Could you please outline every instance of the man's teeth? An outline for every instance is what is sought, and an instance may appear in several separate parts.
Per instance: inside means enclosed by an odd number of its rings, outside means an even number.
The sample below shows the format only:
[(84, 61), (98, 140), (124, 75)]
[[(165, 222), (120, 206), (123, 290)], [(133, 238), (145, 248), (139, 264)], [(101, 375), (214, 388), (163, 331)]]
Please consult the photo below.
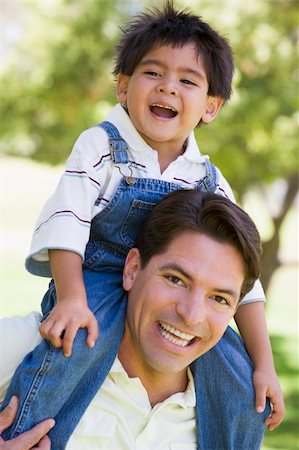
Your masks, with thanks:
[[(172, 343), (183, 347), (187, 346), (190, 342), (195, 336), (187, 333), (182, 332), (179, 330), (167, 324), (161, 322), (159, 323), (162, 336)], [(177, 336), (181, 339), (177, 339), (173, 336)]]

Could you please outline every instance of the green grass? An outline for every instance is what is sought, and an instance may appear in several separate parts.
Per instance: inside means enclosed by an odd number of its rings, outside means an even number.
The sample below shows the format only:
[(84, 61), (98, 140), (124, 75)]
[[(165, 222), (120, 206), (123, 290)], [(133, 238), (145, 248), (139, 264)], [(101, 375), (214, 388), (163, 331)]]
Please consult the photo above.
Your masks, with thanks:
[(299, 417), (299, 406), (298, 363), (298, 340), (294, 337), (285, 337), (280, 335), (272, 334), (271, 339), (277, 370), (283, 388), (286, 406), (286, 417), (284, 421), (277, 430), (271, 432), (267, 431), (265, 435), (263, 446), (263, 450), (298, 450), (299, 446), (299, 437), (298, 433)]
[[(20, 159), (6, 158), (1, 160), (0, 213), (0, 317), (17, 314), (23, 315), (33, 310), (38, 310), (42, 296), (46, 289), (49, 280), (32, 276), (25, 271), (24, 260), (28, 252), (32, 233), (36, 219), (44, 202), (53, 190), (63, 168), (52, 168)], [(262, 450), (294, 450), (299, 449), (299, 408), (298, 335), (298, 265), (293, 263), (292, 265), (285, 265), (275, 273), (268, 293), (267, 312), (267, 318), (277, 370), (284, 391), (287, 411), (286, 417), (282, 425), (275, 431), (266, 433)], [(288, 219), (282, 238), (282, 257), (285, 261), (298, 259), (295, 237), (298, 232), (296, 212), (292, 211)], [(254, 203), (255, 213), (260, 214), (255, 199)]]
[(278, 429), (271, 432), (267, 431), (265, 435), (263, 446), (263, 450), (299, 450), (299, 360), (298, 337), (298, 273), (297, 268), (292, 265), (291, 267), (285, 266), (278, 270), (271, 284), (267, 309), (267, 319), (269, 327), (276, 368), (283, 389), (286, 406), (286, 416), (283, 422)]

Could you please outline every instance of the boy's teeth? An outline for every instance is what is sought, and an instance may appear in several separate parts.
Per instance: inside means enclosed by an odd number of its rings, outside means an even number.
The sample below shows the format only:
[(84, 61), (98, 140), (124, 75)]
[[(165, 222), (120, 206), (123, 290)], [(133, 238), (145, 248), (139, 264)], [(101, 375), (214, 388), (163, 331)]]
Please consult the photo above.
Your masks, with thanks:
[(155, 104), (151, 105), (154, 107), (158, 107), (168, 109), (172, 111), (176, 112), (176, 110), (170, 106), (167, 106), (159, 104)]
[[(183, 347), (187, 346), (190, 342), (195, 336), (187, 333), (182, 332), (179, 330), (167, 324), (160, 322), (159, 326), (160, 324), (161, 333), (165, 338), (171, 342)], [(173, 336), (177, 336), (181, 339), (177, 339)]]
[(170, 119), (175, 117), (177, 115), (177, 111), (173, 108), (171, 106), (167, 106), (158, 104), (152, 104), (150, 107), (151, 112), (158, 116)]

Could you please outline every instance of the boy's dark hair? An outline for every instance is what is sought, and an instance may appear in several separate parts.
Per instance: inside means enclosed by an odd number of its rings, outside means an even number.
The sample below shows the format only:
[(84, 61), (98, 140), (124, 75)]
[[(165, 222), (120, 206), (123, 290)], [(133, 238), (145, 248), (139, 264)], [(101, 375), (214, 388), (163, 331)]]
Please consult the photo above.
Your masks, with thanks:
[(151, 50), (157, 46), (168, 45), (175, 47), (182, 47), (189, 43), (193, 43), (198, 56), (202, 58), (203, 63), (206, 73), (209, 86), (208, 95), (228, 100), (231, 94), (231, 86), (234, 69), (232, 51), (226, 39), (221, 36), (206, 23), (202, 21), (200, 17), (192, 14), (187, 9), (179, 11), (175, 8), (172, 1), (167, 1), (162, 9), (155, 8), (147, 12), (138, 14), (123, 30), (123, 35), (117, 47), (117, 51), (114, 70), (113, 72), (115, 76), (120, 73), (131, 76), (143, 57)]
[(166, 251), (168, 247), (174, 239), (183, 233), (192, 231), (201, 233), (219, 242), (232, 245), (240, 254), (243, 258), (245, 267), (245, 277), (241, 291), (241, 298), (252, 289), (254, 283), (261, 273), (261, 244), (260, 237), (255, 225), (246, 212), (226, 198), (212, 193), (201, 192), (197, 190), (184, 190), (180, 189), (168, 195), (154, 207), (145, 222), (136, 243), (140, 253), (142, 269), (144, 268), (151, 258)]

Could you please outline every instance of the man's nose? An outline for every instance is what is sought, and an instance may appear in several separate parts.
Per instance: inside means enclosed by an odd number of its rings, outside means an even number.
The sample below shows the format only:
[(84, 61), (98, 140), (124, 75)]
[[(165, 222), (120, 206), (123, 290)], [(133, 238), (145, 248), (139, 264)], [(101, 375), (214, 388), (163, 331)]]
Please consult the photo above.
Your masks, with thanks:
[(192, 296), (191, 293), (188, 297), (181, 300), (177, 303), (176, 311), (178, 315), (179, 315), (186, 325), (191, 326), (189, 327), (205, 322), (208, 316), (208, 308), (205, 299), (204, 295), (201, 293), (194, 293)]

